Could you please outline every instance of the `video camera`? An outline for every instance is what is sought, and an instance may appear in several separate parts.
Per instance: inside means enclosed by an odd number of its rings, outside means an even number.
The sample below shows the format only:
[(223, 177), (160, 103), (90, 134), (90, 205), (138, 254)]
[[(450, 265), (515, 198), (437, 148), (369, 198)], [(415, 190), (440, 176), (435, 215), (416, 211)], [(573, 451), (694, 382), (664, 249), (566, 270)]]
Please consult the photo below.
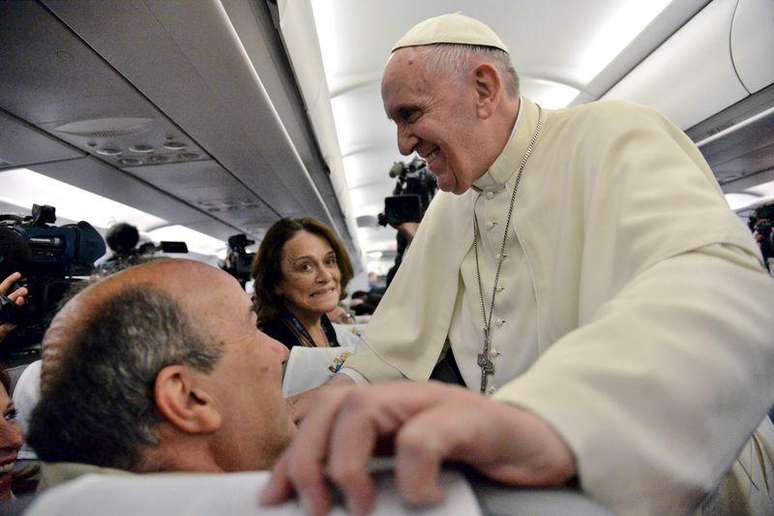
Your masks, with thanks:
[(385, 198), (385, 210), (377, 216), (378, 224), (384, 226), (388, 225), (397, 226), (405, 222), (420, 222), (424, 213), (437, 190), (437, 180), (430, 172), (424, 160), (416, 157), (408, 163), (395, 162), (389, 172), (389, 176), (397, 180), (392, 196)]
[[(27, 303), (21, 308), (4, 296), (0, 297), (0, 323), (10, 323), (18, 325), (0, 347), (0, 355), (18, 357), (37, 353), (32, 347), (39, 343), (48, 324), (48, 318), (72, 284), (78, 281), (77, 276), (88, 276), (93, 270), (94, 262), (106, 252), (105, 242), (95, 228), (85, 221), (58, 227), (52, 225), (56, 222), (55, 208), (47, 205), (33, 205), (32, 216), (0, 215), (0, 280), (17, 271), (22, 274), (23, 284), (28, 290)], [(11, 292), (22, 285), (16, 285), (11, 288)]]
[(152, 242), (146, 242), (138, 246), (139, 240), (139, 230), (134, 226), (127, 223), (118, 223), (110, 227), (106, 234), (106, 241), (113, 254), (100, 265), (100, 274), (110, 274), (152, 259), (156, 252), (188, 254), (188, 248), (186, 242), (176, 241), (162, 241), (157, 245)]
[[(420, 222), (437, 190), (437, 181), (428, 168), (426, 162), (420, 158), (416, 157), (407, 163), (395, 162), (389, 172), (389, 176), (397, 179), (393, 195), (385, 198), (385, 210), (377, 216), (378, 223), (383, 226), (389, 225), (396, 227), (406, 222)], [(394, 265), (387, 274), (387, 285), (390, 284), (402, 261), (403, 254), (408, 246), (408, 239), (399, 231), (396, 237), (397, 243), (397, 252)]]
[(228, 238), (228, 243), (229, 251), (221, 268), (223, 270), (237, 279), (243, 289), (250, 278), (252, 263), (255, 257), (256, 253), (252, 252), (247, 252), (246, 247), (255, 243), (255, 241), (249, 238), (244, 234), (237, 234)]

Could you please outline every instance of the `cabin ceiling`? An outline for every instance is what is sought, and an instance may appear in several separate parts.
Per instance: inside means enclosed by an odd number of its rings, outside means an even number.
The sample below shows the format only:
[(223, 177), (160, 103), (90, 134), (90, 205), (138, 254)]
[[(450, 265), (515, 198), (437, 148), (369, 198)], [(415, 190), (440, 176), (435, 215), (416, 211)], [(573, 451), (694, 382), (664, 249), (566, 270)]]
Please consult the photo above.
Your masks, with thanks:
[(242, 231), (258, 238), (280, 217), (313, 216), (336, 228), (353, 253), (357, 253), (310, 128), (278, 38), (265, 5), (253, 2), (225, 2), (242, 16), (238, 24), (241, 31), (261, 35), (259, 40), (243, 46), (223, 4), (209, 1), (69, 1), (47, 0), (40, 2), (2, 2), (0, 10), (0, 171), (24, 166), (161, 217), (221, 239)]

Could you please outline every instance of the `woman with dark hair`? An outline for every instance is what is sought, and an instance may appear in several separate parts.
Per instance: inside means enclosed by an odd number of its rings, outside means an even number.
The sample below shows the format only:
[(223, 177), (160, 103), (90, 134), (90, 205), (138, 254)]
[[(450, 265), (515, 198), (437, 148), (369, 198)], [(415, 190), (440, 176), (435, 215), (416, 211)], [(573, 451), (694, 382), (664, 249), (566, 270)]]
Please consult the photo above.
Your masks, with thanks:
[(0, 413), (2, 417), (0, 421), (0, 505), (9, 502), (12, 498), (11, 489), (12, 471), (19, 450), (23, 443), (22, 433), (16, 419), (16, 412), (11, 397), (11, 382), (7, 372), (0, 364)]
[(318, 347), (329, 347), (355, 343), (356, 336), (346, 331), (337, 331), (325, 314), (336, 307), (345, 294), (344, 289), (353, 276), (353, 269), (344, 245), (329, 227), (312, 218), (293, 219), (281, 219), (270, 228), (261, 243), (252, 266), (251, 276), (254, 280), (253, 306), (257, 316), (258, 326), (261, 330), (290, 348), (295, 346)]

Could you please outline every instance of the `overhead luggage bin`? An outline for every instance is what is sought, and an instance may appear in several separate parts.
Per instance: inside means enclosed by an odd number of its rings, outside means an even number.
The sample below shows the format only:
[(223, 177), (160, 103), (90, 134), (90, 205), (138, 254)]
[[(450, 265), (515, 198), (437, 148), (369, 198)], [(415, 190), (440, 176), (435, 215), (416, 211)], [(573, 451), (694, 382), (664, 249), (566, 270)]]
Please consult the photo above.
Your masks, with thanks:
[(754, 94), (774, 82), (774, 3), (770, 0), (740, 0), (734, 16), (731, 33), (731, 55), (740, 80), (749, 93)]
[(736, 0), (716, 0), (707, 6), (604, 95), (603, 99), (619, 99), (632, 101), (653, 107), (665, 114), (683, 130), (690, 127), (747, 96), (747, 91), (736, 76), (729, 50), (729, 37)]

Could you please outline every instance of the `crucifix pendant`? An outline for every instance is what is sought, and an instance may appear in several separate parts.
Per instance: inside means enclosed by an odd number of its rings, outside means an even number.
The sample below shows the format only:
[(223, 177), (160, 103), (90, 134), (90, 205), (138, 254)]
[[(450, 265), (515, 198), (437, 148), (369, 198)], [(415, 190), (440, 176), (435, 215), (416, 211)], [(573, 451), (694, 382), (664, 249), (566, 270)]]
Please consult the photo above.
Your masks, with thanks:
[(487, 383), (488, 385), (488, 376), (493, 375), (495, 371), (495, 363), (492, 361), (491, 342), (488, 331), (485, 327), (484, 332), (485, 338), (483, 351), (477, 355), (477, 364), (481, 369), (481, 382), (480, 391), (482, 394), (486, 393)]
[(494, 363), (489, 356), (488, 352), (482, 352), (477, 355), (477, 363), (481, 370), (481, 392), (483, 395), (486, 391), (488, 380), (488, 376), (494, 374), (495, 368)]

